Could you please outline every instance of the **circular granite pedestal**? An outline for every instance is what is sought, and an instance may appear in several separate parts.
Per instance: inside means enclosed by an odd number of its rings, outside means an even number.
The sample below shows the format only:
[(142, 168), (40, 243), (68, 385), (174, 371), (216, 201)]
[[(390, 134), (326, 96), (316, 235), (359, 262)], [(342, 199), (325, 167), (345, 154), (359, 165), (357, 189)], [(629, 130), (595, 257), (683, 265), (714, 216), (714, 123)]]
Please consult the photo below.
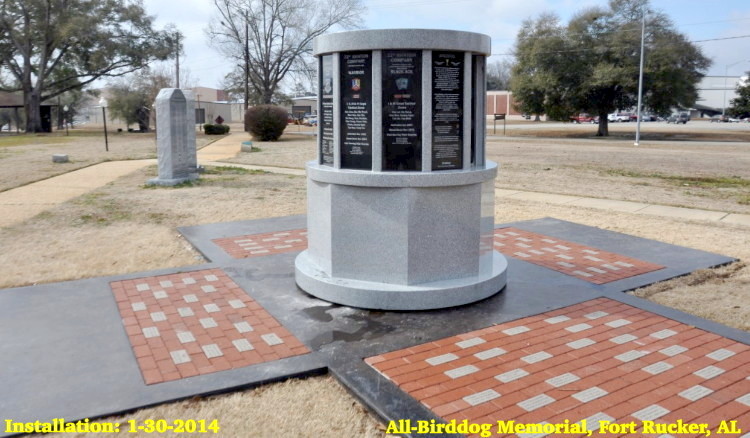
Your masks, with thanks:
[(420, 172), (375, 172), (335, 169), (310, 161), (307, 165), (308, 179), (308, 249), (300, 254), (295, 261), (295, 273), (297, 284), (308, 293), (331, 302), (357, 307), (388, 310), (424, 310), (462, 305), (483, 299), (500, 291), (506, 284), (507, 260), (492, 248), (492, 234), (494, 226), (494, 180), (497, 170), (496, 164), (489, 161), (484, 169), (476, 169), (426, 173)]

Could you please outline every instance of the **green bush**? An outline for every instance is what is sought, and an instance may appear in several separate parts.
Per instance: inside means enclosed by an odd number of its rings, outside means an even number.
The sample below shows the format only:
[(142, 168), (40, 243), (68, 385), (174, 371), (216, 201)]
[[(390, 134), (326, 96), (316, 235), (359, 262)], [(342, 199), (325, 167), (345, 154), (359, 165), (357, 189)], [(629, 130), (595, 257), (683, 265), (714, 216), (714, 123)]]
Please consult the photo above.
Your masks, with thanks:
[(287, 125), (287, 120), (288, 114), (286, 109), (272, 105), (258, 105), (247, 110), (245, 114), (245, 130), (251, 133), (254, 139), (262, 141), (276, 141), (280, 137)]
[(221, 135), (229, 133), (230, 128), (228, 125), (207, 123), (202, 126), (206, 135)]

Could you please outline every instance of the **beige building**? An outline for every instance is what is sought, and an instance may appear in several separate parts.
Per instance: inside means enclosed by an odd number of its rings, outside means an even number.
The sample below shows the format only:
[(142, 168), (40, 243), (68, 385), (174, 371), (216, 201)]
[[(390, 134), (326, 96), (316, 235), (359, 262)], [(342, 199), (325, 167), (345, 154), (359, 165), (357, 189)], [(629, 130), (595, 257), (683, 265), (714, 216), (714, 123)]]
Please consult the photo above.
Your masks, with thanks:
[(206, 87), (199, 87), (193, 87), (191, 90), (194, 94), (196, 101), (215, 102), (229, 102), (229, 97), (227, 91)]

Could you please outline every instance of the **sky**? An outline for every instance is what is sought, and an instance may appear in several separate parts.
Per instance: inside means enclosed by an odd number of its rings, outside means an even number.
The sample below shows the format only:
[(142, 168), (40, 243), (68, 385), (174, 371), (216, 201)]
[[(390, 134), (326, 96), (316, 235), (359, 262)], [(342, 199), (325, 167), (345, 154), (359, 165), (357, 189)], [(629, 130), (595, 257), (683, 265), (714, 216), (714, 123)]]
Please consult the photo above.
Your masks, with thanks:
[[(363, 0), (366, 9), (362, 19), (362, 29), (425, 28), (471, 31), (489, 35), (492, 40), (492, 56), (488, 61), (507, 58), (504, 54), (511, 52), (517, 31), (524, 19), (536, 16), (543, 12), (555, 12), (564, 23), (585, 7), (606, 5), (608, 0)], [(209, 19), (214, 13), (215, 7), (212, 0), (143, 0), (148, 13), (154, 17), (156, 27), (160, 28), (169, 23), (175, 24), (184, 34), (185, 55), (181, 58), (181, 70), (189, 76), (196, 85), (219, 88), (224, 75), (233, 69), (232, 62), (225, 59), (211, 48), (205, 31)], [(750, 3), (746, 0), (651, 0), (652, 8), (665, 12), (672, 20), (678, 30), (694, 41), (750, 35)], [(750, 70), (750, 37), (701, 42), (695, 42), (713, 62), (707, 74), (738, 76)]]

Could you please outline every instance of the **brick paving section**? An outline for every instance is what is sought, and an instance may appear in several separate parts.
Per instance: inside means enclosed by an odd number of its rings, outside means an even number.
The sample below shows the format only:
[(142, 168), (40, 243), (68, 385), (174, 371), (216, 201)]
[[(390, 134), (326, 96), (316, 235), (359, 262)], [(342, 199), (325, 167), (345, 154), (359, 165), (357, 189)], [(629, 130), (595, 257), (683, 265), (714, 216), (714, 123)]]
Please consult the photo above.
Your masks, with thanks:
[(494, 235), (494, 245), (495, 249), (507, 256), (535, 264), (596, 284), (603, 284), (665, 268), (663, 266), (646, 262), (632, 258), (540, 234), (509, 227), (495, 230)]
[(307, 229), (298, 229), (294, 230), (281, 231), (259, 234), (231, 237), (211, 240), (231, 256), (236, 259), (270, 255), (296, 251), (301, 251), (307, 248)]
[[(367, 363), (443, 419), (495, 424), (500, 420), (514, 420), (520, 423), (560, 423), (588, 419), (589, 429), (596, 429), (599, 418), (622, 423), (633, 421), (640, 425), (642, 420), (699, 422), (718, 427), (720, 420), (738, 420), (738, 426), (746, 432), (750, 427), (750, 347), (715, 334), (609, 299), (601, 298), (577, 305), (365, 359)], [(597, 434), (597, 436), (614, 436), (618, 434)]]
[(308, 349), (240, 288), (220, 268), (121, 281), (110, 283), (127, 333), (146, 384), (152, 384), (241, 367), (308, 353)]

